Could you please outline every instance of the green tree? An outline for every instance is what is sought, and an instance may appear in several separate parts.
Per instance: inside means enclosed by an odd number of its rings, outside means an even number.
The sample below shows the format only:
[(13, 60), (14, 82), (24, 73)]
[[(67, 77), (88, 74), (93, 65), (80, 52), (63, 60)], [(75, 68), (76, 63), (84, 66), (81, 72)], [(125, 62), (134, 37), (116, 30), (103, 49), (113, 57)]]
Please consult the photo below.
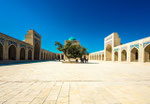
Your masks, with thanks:
[(88, 53), (87, 54), (87, 49), (80, 45), (75, 45), (71, 43), (73, 42), (69, 41), (64, 45), (63, 45), (59, 42), (55, 42), (55, 47), (56, 45), (58, 50), (63, 52), (66, 57), (70, 60), (70, 58), (74, 58), (74, 59), (78, 58), (82, 58), (83, 55), (87, 55)]

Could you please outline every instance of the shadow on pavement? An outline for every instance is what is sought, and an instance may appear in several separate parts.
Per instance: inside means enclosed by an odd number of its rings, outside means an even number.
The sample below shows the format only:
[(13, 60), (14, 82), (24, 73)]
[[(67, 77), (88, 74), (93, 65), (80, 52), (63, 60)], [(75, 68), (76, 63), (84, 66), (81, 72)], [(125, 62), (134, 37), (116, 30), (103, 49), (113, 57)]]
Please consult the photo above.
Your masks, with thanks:
[(0, 66), (4, 66), (13, 65), (25, 64), (34, 63), (44, 62), (51, 61), (56, 61), (54, 60), (36, 60), (30, 61), (24, 60), (21, 60), (17, 61), (0, 61)]

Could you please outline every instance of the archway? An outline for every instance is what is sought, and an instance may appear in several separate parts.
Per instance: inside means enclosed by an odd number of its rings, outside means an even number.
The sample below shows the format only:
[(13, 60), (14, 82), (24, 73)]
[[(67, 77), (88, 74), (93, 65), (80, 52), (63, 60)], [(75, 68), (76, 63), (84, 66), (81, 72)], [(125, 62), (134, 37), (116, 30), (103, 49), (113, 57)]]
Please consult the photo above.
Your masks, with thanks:
[(99, 55), (99, 60), (101, 60), (101, 55)]
[(32, 60), (32, 51), (30, 49), (28, 52), (28, 60)]
[(40, 52), (40, 47), (39, 43), (36, 43), (34, 47), (34, 60), (39, 60)]
[(9, 50), (9, 60), (16, 60), (16, 47), (13, 45), (10, 46), (8, 52)]
[(149, 45), (145, 47), (144, 52), (144, 61), (146, 62), (150, 62), (150, 43)]
[(118, 61), (118, 53), (117, 50), (114, 54), (114, 61)]
[(133, 48), (131, 51), (131, 61), (133, 62), (137, 62), (139, 58), (138, 48), (137, 50), (137, 48)]
[(59, 56), (58, 54), (57, 59), (60, 60), (60, 55)]
[(25, 50), (26, 49), (22, 48), (20, 50), (20, 60), (25, 60)]
[(111, 45), (107, 45), (106, 50), (106, 61), (112, 61), (112, 46)]
[(3, 46), (0, 42), (0, 60), (3, 60)]
[(121, 61), (127, 61), (127, 54), (126, 50), (123, 50), (121, 53)]

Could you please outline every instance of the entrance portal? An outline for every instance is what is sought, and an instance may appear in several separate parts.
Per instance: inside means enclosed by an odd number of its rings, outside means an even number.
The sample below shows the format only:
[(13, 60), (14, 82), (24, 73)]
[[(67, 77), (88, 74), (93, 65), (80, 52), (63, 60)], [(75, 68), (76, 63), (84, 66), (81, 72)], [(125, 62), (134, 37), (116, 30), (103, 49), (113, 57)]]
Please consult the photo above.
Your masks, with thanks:
[(40, 47), (38, 43), (36, 43), (34, 49), (34, 60), (39, 60), (40, 52)]
[(109, 44), (106, 48), (106, 61), (112, 61), (112, 46), (110, 45)]

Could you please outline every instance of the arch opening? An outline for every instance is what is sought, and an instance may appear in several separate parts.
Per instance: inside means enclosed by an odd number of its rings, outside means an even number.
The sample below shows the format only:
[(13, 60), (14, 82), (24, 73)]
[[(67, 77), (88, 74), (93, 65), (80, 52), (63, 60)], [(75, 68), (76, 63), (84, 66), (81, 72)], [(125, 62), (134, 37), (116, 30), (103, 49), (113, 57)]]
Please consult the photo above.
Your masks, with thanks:
[(123, 50), (121, 53), (121, 61), (127, 61), (127, 54), (126, 50)]
[(131, 51), (131, 62), (138, 62), (139, 56), (138, 49), (137, 48), (133, 48)]
[(110, 45), (109, 44), (106, 48), (106, 61), (112, 61), (112, 46)]
[(9, 52), (9, 60), (16, 60), (16, 47), (13, 45), (11, 45), (8, 50)]
[(40, 52), (40, 45), (37, 43), (36, 42), (34, 49), (34, 60), (39, 60)]
[(146, 62), (150, 62), (150, 43), (149, 45), (145, 47), (144, 52), (144, 61)]
[(30, 49), (28, 52), (28, 60), (32, 60), (32, 51)]
[(101, 55), (99, 55), (99, 60), (101, 60)]
[(114, 55), (114, 61), (118, 61), (118, 52), (115, 52)]
[(3, 46), (0, 42), (0, 60), (3, 60)]
[(20, 60), (25, 60), (25, 50), (26, 49), (22, 48), (20, 50)]
[(59, 56), (58, 54), (57, 59), (60, 60), (60, 55)]

